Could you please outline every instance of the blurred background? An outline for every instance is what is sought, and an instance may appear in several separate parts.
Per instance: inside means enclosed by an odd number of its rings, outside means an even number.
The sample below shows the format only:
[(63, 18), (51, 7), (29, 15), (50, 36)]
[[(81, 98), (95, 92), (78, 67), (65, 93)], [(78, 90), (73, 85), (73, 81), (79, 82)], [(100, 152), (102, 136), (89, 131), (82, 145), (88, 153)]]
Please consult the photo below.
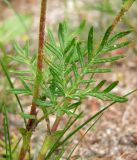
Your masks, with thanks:
[[(113, 106), (102, 116), (101, 120), (94, 129), (94, 131), (91, 131), (79, 146), (75, 152), (74, 160), (75, 159), (91, 160), (91, 158), (97, 157), (96, 160), (120, 160), (124, 159), (129, 160), (137, 160), (137, 93), (133, 93), (129, 98), (129, 102), (122, 104), (117, 104)], [(7, 57), (7, 55), (14, 54), (13, 44), (16, 42), (23, 46), (26, 41), (30, 40), (30, 49), (32, 54), (37, 51), (37, 46), (40, 5), (40, 0), (0, 0), (0, 57), (5, 64), (9, 68), (13, 65)], [(57, 34), (58, 23), (61, 21), (66, 20), (72, 29), (79, 25), (82, 20), (86, 20), (86, 27), (81, 35), (82, 39), (86, 39), (90, 26), (94, 25), (96, 34), (95, 41), (98, 42), (103, 34), (106, 28), (110, 25), (121, 6), (123, 0), (52, 0), (48, 0), (47, 15), (47, 19), (46, 26), (52, 28), (56, 38)], [(117, 26), (116, 31), (119, 31), (131, 29), (133, 30), (132, 34), (128, 37), (132, 42), (131, 46), (116, 50), (115, 53), (117, 55), (125, 53), (127, 56), (125, 59), (114, 64), (107, 64), (113, 66), (113, 74), (102, 74), (97, 77), (100, 79), (106, 79), (111, 82), (118, 80), (121, 82), (115, 90), (115, 92), (123, 95), (129, 91), (137, 87), (137, 17), (137, 1), (135, 3), (128, 13), (122, 18), (121, 23)], [(9, 87), (8, 82), (7, 82), (0, 66), (0, 140), (0, 160), (1, 160), (4, 153), (3, 149), (2, 122), (2, 106), (5, 105), (10, 113), (9, 116), (11, 126), (10, 128), (12, 132), (13, 146), (18, 141), (18, 128), (23, 125), (18, 114), (17, 115), (18, 109), (17, 104), (14, 96), (13, 96), (6, 91)], [(103, 103), (93, 98), (85, 101), (82, 106), (85, 112), (85, 118), (87, 118), (99, 110)], [(25, 99), (24, 97), (20, 97), (26, 111), (27, 113), (30, 103), (30, 99)], [(14, 84), (18, 85), (18, 81), (16, 77), (12, 77)], [(40, 143), (36, 137), (32, 140), (36, 143)], [(77, 143), (77, 139), (74, 139), (72, 144)], [(80, 138), (82, 133), (78, 133)], [(37, 148), (35, 146), (34, 154)]]

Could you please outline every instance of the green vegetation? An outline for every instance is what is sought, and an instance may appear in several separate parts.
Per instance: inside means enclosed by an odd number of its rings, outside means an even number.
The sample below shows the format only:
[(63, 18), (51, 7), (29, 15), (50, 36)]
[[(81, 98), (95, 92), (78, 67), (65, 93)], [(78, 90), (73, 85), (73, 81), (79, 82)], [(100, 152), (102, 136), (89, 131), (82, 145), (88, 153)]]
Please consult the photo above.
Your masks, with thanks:
[[(28, 41), (23, 48), (17, 44), (13, 45), (17, 54), (7, 56), (10, 60), (19, 66), (23, 65), (26, 68), (19, 70), (14, 67), (9, 69), (1, 59), (0, 63), (7, 79), (10, 85), (8, 92), (14, 94), (21, 109), (20, 118), (24, 118), (24, 128), (19, 129), (23, 140), (20, 152), (18, 149), (19, 142), (15, 148), (11, 149), (10, 134), (8, 119), (8, 114), (6, 109), (4, 109), (4, 133), (5, 137), (6, 159), (12, 160), (23, 160), (31, 158), (31, 140), (33, 134), (40, 122), (45, 120), (47, 125), (46, 128), (45, 137), (37, 158), (35, 157), (38, 160), (58, 160), (62, 158), (65, 153), (65, 144), (69, 144), (69, 140), (79, 131), (88, 124), (90, 124), (90, 126), (85, 133), (82, 138), (87, 134), (100, 118), (103, 112), (115, 103), (123, 103), (127, 101), (127, 96), (137, 90), (136, 89), (125, 95), (118, 95), (113, 93), (112, 90), (118, 85), (118, 81), (115, 81), (108, 85), (107, 84), (107, 80), (103, 79), (99, 82), (95, 75), (98, 74), (113, 72), (111, 68), (104, 68), (99, 64), (112, 63), (125, 57), (125, 55), (109, 55), (110, 52), (129, 45), (131, 41), (125, 40), (119, 42), (119, 40), (131, 33), (131, 30), (128, 30), (117, 33), (118, 32), (113, 32), (120, 20), (133, 4), (134, 0), (129, 0), (123, 1), (121, 9), (116, 16), (109, 27), (106, 30), (99, 44), (94, 43), (94, 38), (97, 34), (94, 30), (94, 26), (91, 26), (86, 40), (80, 38), (81, 33), (84, 31), (85, 21), (82, 21), (79, 26), (74, 32), (70, 32), (69, 25), (66, 21), (59, 24), (58, 31), (58, 42), (55, 41), (54, 35), (50, 29), (48, 29), (48, 39), (44, 39), (45, 35), (44, 34), (46, 14), (46, 0), (41, 0), (41, 11), (39, 35), (38, 45), (39, 43), (38, 54), (30, 54), (30, 45)], [(79, 112), (80, 105), (86, 98), (91, 96), (110, 103), (106, 106), (102, 107), (102, 109), (82, 123), (73, 128), (75, 122), (79, 122), (83, 117), (83, 112)], [(27, 96), (31, 96), (32, 98), (30, 114), (24, 113), (22, 104), (21, 104), (19, 96), (20, 94), (27, 98)], [(15, 88), (11, 79), (12, 75), (16, 76), (23, 87)], [(65, 115), (67, 117), (67, 121), (63, 125), (59, 125)], [(67, 158), (69, 160), (77, 146), (76, 144)], [(51, 126), (51, 118), (52, 114), (56, 117), (55, 122)], [(43, 115), (40, 117), (37, 116), (38, 109), (42, 111)], [(17, 154), (15, 157), (15, 151)]]

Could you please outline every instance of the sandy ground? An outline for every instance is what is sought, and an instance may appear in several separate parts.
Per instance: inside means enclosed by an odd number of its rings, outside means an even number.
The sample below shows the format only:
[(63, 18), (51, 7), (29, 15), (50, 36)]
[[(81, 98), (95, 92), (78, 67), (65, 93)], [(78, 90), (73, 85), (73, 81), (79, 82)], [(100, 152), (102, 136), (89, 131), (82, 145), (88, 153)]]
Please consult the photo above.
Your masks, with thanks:
[[(90, 131), (82, 142), (78, 147), (74, 154), (75, 155), (72, 160), (78, 159), (87, 160), (137, 160), (137, 92), (129, 96), (129, 102), (122, 104), (116, 104), (106, 111), (101, 118), (98, 123), (91, 132)], [(132, 50), (129, 50), (127, 54), (127, 58), (119, 62), (112, 65), (114, 72), (111, 76), (106, 74), (98, 77), (100, 79), (104, 78), (111, 82), (116, 80), (120, 80), (120, 83), (115, 92), (120, 94), (124, 94), (128, 92), (137, 87), (137, 55), (134, 54)], [(33, 13), (34, 17), (34, 22), (31, 31), (33, 34), (33, 41), (36, 42), (38, 33), (38, 29), (37, 29), (39, 18), (39, 4), (38, 0), (19, 1), (18, 8), (16, 2), (13, 0), (13, 6), (18, 10), (22, 12), (29, 12)], [(48, 13), (47, 24), (53, 26), (54, 26), (60, 21), (64, 18), (65, 8), (62, 1), (57, 2), (56, 0), (52, 0), (52, 4), (49, 0), (48, 9)], [(103, 103), (93, 98), (83, 103), (82, 107), (85, 111), (85, 119), (89, 117), (99, 110)], [(73, 17), (70, 19), (77, 22), (81, 16), (85, 16), (85, 12), (83, 10), (79, 15), (73, 10), (75, 9), (70, 0), (68, 4), (69, 8), (68, 14), (69, 13), (73, 12)], [(0, 5), (4, 12), (0, 14), (1, 18), (1, 22), (7, 15), (13, 14), (11, 10), (7, 9), (4, 5)], [(10, 123), (14, 126), (13, 129), (16, 133), (16, 127), (20, 126), (21, 122), (16, 121), (14, 124), (15, 119), (14, 115), (10, 114)], [(87, 17), (86, 17), (89, 23), (93, 22), (99, 14), (96, 12), (94, 12), (91, 20), (91, 13), (88, 13)], [(83, 129), (78, 135), (72, 142), (70, 146), (77, 143), (77, 138), (79, 139), (84, 131)], [(79, 7), (86, 1), (82, 0), (79, 3)], [(33, 140), (37, 143), (39, 140), (35, 136)], [(19, 119), (19, 116), (16, 116), (16, 119)], [(36, 135), (40, 133), (37, 130)], [(24, 102), (22, 103), (26, 104), (29, 102)], [(42, 133), (45, 131), (41, 131), (41, 135)], [(36, 148), (36, 150), (40, 147)]]

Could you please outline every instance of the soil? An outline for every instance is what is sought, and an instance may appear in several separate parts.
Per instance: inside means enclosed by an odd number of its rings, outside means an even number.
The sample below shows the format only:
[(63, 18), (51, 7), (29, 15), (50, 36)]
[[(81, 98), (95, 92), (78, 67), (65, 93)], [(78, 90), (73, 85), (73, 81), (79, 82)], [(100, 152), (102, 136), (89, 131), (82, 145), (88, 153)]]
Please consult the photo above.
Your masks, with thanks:
[[(137, 92), (129, 96), (129, 102), (122, 104), (115, 104), (106, 111), (96, 125), (87, 135), (78, 147), (74, 153), (75, 156), (72, 157), (72, 160), (78, 159), (81, 160), (137, 160)], [(100, 79), (106, 79), (110, 82), (120, 80), (118, 87), (113, 91), (121, 95), (123, 95), (137, 87), (137, 56), (130, 48), (127, 53), (127, 58), (112, 65), (109, 64), (107, 65), (113, 67), (113, 74), (105, 74), (97, 77)], [(29, 12), (33, 13), (34, 17), (34, 22), (32, 30), (34, 37), (34, 43), (37, 38), (37, 29), (39, 17), (39, 1), (37, 0), (16, 1), (12, 1), (14, 7), (19, 11), (21, 8), (21, 12), (27, 12), (29, 8)], [(63, 19), (64, 15), (64, 6), (62, 1), (53, 0), (53, 2), (49, 1), (48, 9), (48, 13), (47, 24), (53, 26)], [(88, 118), (100, 109), (104, 104), (100, 101), (98, 101), (94, 98), (89, 98), (83, 103), (82, 107), (85, 112), (85, 119)], [(20, 126), (22, 122), (19, 122), (19, 116), (14, 115), (10, 113), (10, 122), (13, 126), (13, 130), (16, 132), (15, 128)], [(12, 14), (10, 10), (3, 4), (1, 6), (4, 12), (3, 11), (0, 15), (4, 20), (7, 15)], [(76, 144), (78, 140), (83, 134), (86, 129), (85, 127), (72, 142), (70, 146)], [(73, 22), (75, 19), (80, 20), (70, 2), (70, 8), (69, 13), (72, 9), (73, 16)], [(38, 142), (37, 135), (39, 134), (43, 134), (44, 131), (39, 131), (42, 133), (37, 132), (33, 140), (36, 144)], [(79, 4), (80, 6), (86, 1), (80, 0)], [(93, 19), (99, 15), (95, 12), (93, 15)], [(84, 11), (78, 15), (85, 15)], [(114, 54), (120, 54), (118, 51)], [(27, 101), (23, 103), (28, 105)], [(29, 109), (26, 107), (26, 111)], [(90, 17), (88, 13), (88, 18)]]

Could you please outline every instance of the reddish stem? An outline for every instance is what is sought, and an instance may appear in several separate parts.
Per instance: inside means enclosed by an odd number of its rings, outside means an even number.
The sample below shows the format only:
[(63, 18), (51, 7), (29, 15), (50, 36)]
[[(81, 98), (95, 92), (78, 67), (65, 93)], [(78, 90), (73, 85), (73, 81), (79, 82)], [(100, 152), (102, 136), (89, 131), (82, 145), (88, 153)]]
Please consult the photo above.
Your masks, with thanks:
[[(39, 92), (40, 86), (39, 77), (41, 73), (42, 75), (43, 61), (43, 52), (44, 48), (45, 34), (45, 30), (46, 14), (46, 8), (47, 0), (41, 0), (41, 12), (40, 17), (39, 34), (38, 51), (37, 64), (36, 79), (34, 84), (33, 99), (33, 100), (37, 98), (39, 98)], [(33, 119), (29, 119), (27, 125), (26, 130), (27, 128), (27, 132), (24, 138), (21, 150), (19, 156), (18, 160), (24, 160), (28, 151), (28, 149), (30, 145), (31, 136), (32, 134), (29, 136), (28, 136), (30, 131), (31, 134), (32, 132), (35, 127), (35, 120)], [(34, 115), (36, 116), (37, 114), (37, 110), (36, 112), (37, 105), (32, 101), (31, 109), (30, 111), (30, 115)]]
[(57, 119), (55, 121), (51, 130), (51, 132), (55, 132), (57, 129), (61, 120), (62, 120), (62, 115), (61, 117), (57, 117)]
[[(35, 85), (34, 88), (34, 92), (33, 99), (38, 98), (39, 96), (39, 89), (40, 85), (38, 81), (38, 77), (41, 72), (42, 72), (43, 64), (43, 54), (44, 46), (45, 36), (44, 38), (45, 34), (45, 30), (46, 14), (46, 6), (47, 0), (42, 0), (41, 3), (41, 14), (40, 18), (39, 33), (39, 42), (38, 51), (37, 66), (36, 81), (34, 85)], [(30, 115), (37, 115), (37, 113), (36, 109), (37, 105), (36, 104), (32, 102), (31, 111), (30, 110)], [(27, 130), (31, 130), (32, 129), (35, 122), (35, 120), (31, 119), (29, 119), (27, 126)]]

